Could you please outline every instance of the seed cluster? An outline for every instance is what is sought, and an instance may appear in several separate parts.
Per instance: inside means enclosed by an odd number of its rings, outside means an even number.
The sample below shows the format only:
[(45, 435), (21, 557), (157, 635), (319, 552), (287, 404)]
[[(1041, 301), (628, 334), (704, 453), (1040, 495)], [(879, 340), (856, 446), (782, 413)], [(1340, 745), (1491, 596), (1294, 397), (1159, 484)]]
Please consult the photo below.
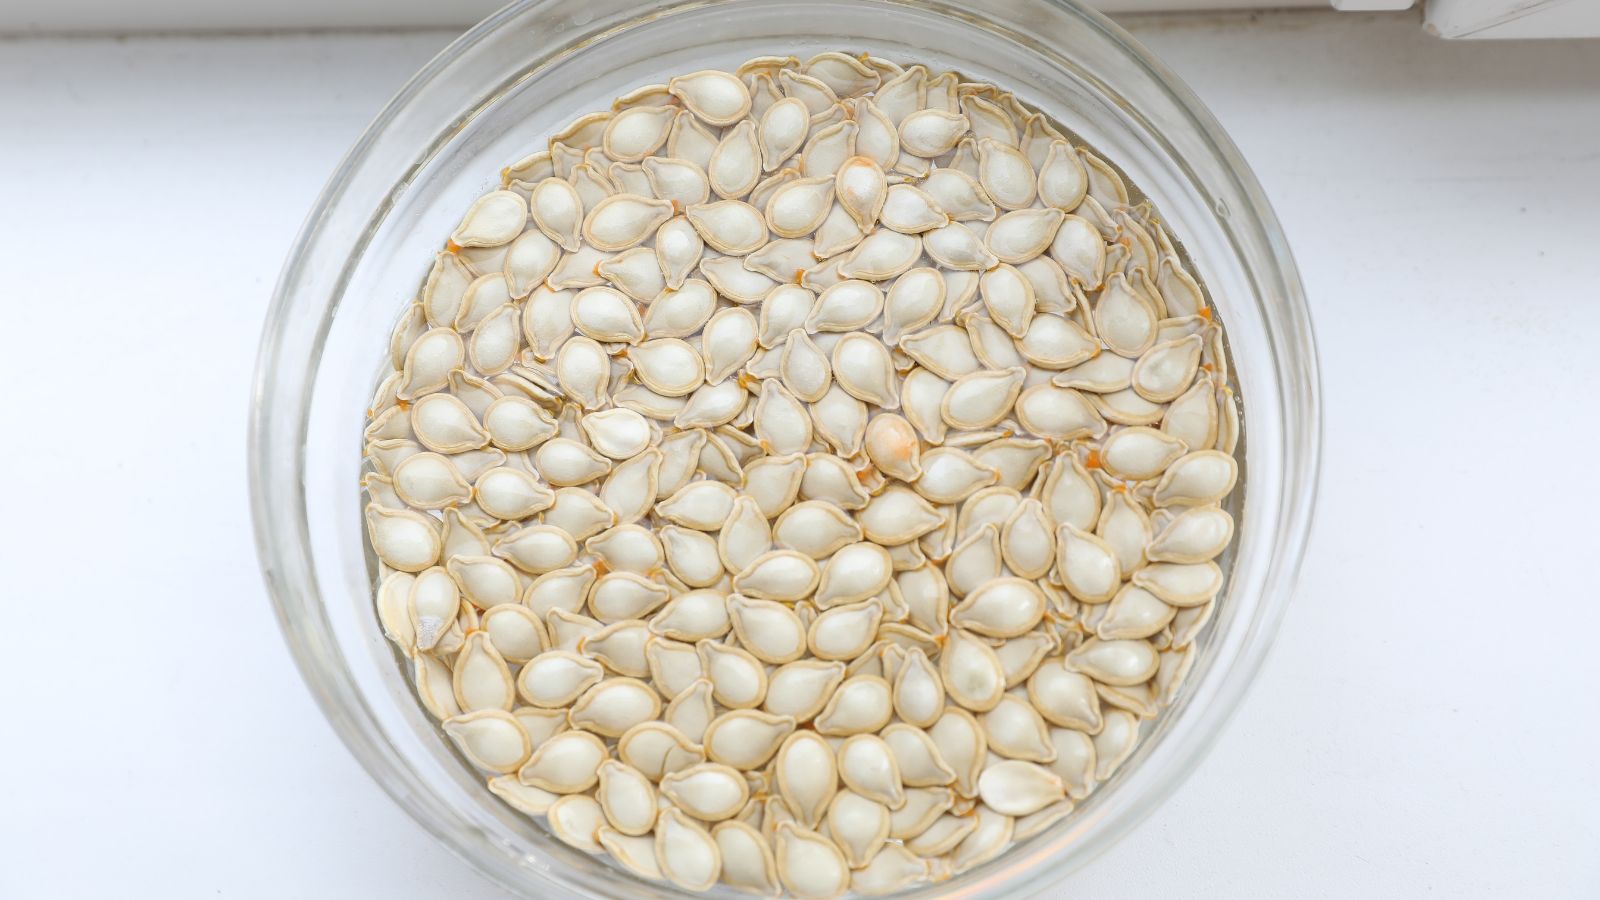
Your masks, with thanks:
[(609, 855), (633, 873), (701, 891), (719, 882), (765, 894), (881, 893), (966, 871), (1062, 819), (1132, 753), (1141, 728), (1179, 689), (1223, 579), (1215, 559), (1230, 542), (1238, 428), (1219, 325), (1148, 202), (1135, 202), (1116, 171), (1000, 88), (869, 57), (826, 52), (806, 62), (774, 56), (641, 88), (567, 127), (470, 208), (391, 338), (392, 373), (379, 387), (366, 433), (368, 538), (383, 566), (376, 607), (385, 631), (411, 662), (419, 699), (502, 799), (575, 848)]

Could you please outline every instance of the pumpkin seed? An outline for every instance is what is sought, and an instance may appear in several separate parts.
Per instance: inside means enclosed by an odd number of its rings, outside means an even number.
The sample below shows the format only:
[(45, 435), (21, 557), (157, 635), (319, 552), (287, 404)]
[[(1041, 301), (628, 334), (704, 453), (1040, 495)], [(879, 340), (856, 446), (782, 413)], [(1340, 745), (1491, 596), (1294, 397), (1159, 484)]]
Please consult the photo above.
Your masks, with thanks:
[(703, 751), (672, 726), (662, 722), (647, 722), (636, 726), (623, 735), (617, 742), (618, 758), (638, 770), (652, 781), (658, 782), (667, 774), (704, 762)]
[(1051, 246), (1064, 215), (1059, 209), (1018, 209), (1001, 215), (987, 229), (984, 240), (989, 251), (1003, 263), (1020, 264), (1039, 256)]
[(636, 836), (648, 834), (656, 824), (658, 809), (655, 787), (643, 773), (623, 762), (608, 759), (600, 765), (598, 772), (598, 786), (595, 797), (606, 820), (612, 828), (625, 835)]
[[(965, 599), (951, 613), (951, 624), (985, 636), (1005, 638), (1016, 637), (1031, 631), (1044, 615), (1046, 601), (1042, 592), (1028, 580), (1012, 577), (999, 577), (986, 580), (966, 595)], [(993, 531), (994, 525), (985, 525), (984, 529)]]
[(922, 245), (918, 237), (887, 229), (879, 229), (866, 236), (839, 264), (838, 273), (845, 278), (873, 281), (885, 281), (900, 275), (912, 268), (921, 257)]
[(645, 652), (645, 646), (651, 634), (646, 624), (639, 620), (624, 620), (609, 625), (580, 639), (577, 646), (577, 652), (595, 659), (612, 671), (625, 676), (641, 678), (649, 674), (648, 662)]
[(1213, 562), (1208, 561), (1196, 564), (1154, 562), (1134, 573), (1132, 583), (1147, 590), (1166, 603), (1183, 608), (1199, 606), (1208, 603), (1220, 589), (1222, 582), (1221, 569)]
[(991, 809), (987, 805), (979, 804), (975, 812), (976, 827), (959, 843), (950, 857), (951, 873), (959, 874), (980, 865), (1002, 852), (1013, 837), (1014, 819)]
[(843, 737), (879, 731), (893, 716), (891, 687), (883, 678), (870, 675), (857, 675), (847, 679), (839, 686), (815, 720), (816, 732), (825, 735)]
[(847, 861), (836, 845), (816, 832), (787, 822), (779, 825), (776, 830), (777, 866), (781, 883), (799, 898), (825, 898), (837, 896), (848, 888), (851, 874)]
[(951, 381), (977, 372), (983, 368), (973, 350), (971, 342), (965, 329), (951, 325), (938, 325), (907, 336), (900, 341), (900, 348), (919, 365), (943, 379)]
[(764, 711), (772, 715), (790, 717), (800, 722), (808, 721), (821, 711), (845, 676), (844, 663), (813, 660), (801, 660), (778, 666), (769, 676), (768, 691), (763, 706)]
[(510, 713), (500, 709), (483, 709), (446, 718), (440, 728), (450, 737), (474, 765), (502, 774), (514, 772), (527, 760), (531, 751), (530, 740)]
[(704, 828), (677, 809), (667, 809), (661, 813), (656, 825), (655, 836), (655, 850), (659, 866), (666, 879), (679, 887), (693, 891), (706, 891), (716, 883), (722, 868), (721, 854), (718, 845)]
[(635, 365), (635, 373), (646, 387), (664, 396), (677, 397), (689, 394), (704, 382), (705, 370), (704, 361), (694, 347), (680, 339), (660, 338), (645, 341), (625, 354)]
[(833, 204), (834, 179), (830, 177), (794, 179), (778, 187), (773, 191), (764, 208), (765, 220), (772, 232), (783, 238), (802, 238), (815, 232), (828, 216)]
[(727, 605), (732, 627), (742, 646), (764, 662), (779, 665), (799, 659), (806, 650), (806, 627), (789, 607), (775, 601), (754, 599), (735, 594), (728, 597)]
[(597, 736), (583, 731), (567, 731), (554, 736), (537, 748), (518, 771), (518, 778), (524, 784), (559, 794), (578, 794), (587, 790), (597, 782), (599, 765), (608, 757), (607, 748)]
[(867, 405), (835, 383), (827, 391), (822, 398), (811, 406), (810, 415), (816, 434), (836, 451), (847, 457), (856, 455), (860, 451), (868, 415)]
[(976, 271), (989, 270), (1000, 262), (986, 247), (979, 235), (958, 220), (944, 226), (927, 231), (922, 235), (924, 252), (941, 265), (951, 269)]
[(1218, 556), (1231, 540), (1233, 533), (1233, 518), (1225, 511), (1213, 505), (1192, 507), (1184, 510), (1154, 536), (1147, 551), (1148, 558), (1154, 562), (1193, 564), (1205, 563)]
[(947, 424), (958, 429), (980, 429), (997, 423), (1009, 413), (1021, 390), (1025, 372), (1021, 367), (1002, 370), (980, 370), (957, 378), (941, 402), (941, 415)]
[(965, 116), (945, 110), (928, 108), (914, 111), (905, 116), (899, 123), (899, 137), (901, 148), (907, 153), (929, 159), (940, 156), (952, 150), (968, 130), (969, 122)]
[(877, 317), (883, 308), (884, 298), (882, 291), (871, 282), (860, 280), (845, 280), (825, 289), (818, 297), (815, 305), (805, 322), (805, 328), (812, 332), (853, 332), (865, 327)]
[(501, 775), (488, 779), (487, 784), (489, 790), (515, 809), (527, 815), (534, 816), (545, 815), (551, 807), (561, 796), (541, 789), (521, 784), (513, 775)]
[(713, 70), (705, 70), (668, 80), (668, 92), (683, 102), (684, 106), (709, 125), (720, 127), (736, 123), (749, 112), (751, 103), (750, 92), (743, 82), (730, 73)]
[(925, 832), (942, 814), (951, 809), (956, 798), (949, 788), (937, 787), (933, 788), (909, 788), (905, 791), (906, 803), (891, 815), (890, 837), (896, 840), (907, 840)]
[(1238, 465), (1231, 455), (1217, 450), (1200, 450), (1182, 456), (1168, 467), (1156, 485), (1153, 498), (1157, 507), (1176, 507), (1203, 506), (1216, 503), (1232, 491), (1237, 479)]
[(569, 721), (574, 728), (590, 731), (608, 738), (617, 738), (639, 723), (655, 720), (661, 713), (660, 696), (648, 685), (636, 678), (606, 678), (589, 688), (573, 702), (568, 714)]
[(850, 886), (853, 891), (866, 895), (879, 895), (892, 893), (923, 879), (928, 876), (928, 864), (902, 845), (890, 843), (883, 846), (866, 864), (852, 872)]
[(1020, 424), (1030, 432), (1052, 440), (1069, 441), (1104, 435), (1107, 427), (1105, 421), (1090, 401), (1078, 391), (1047, 382), (1029, 387), (1018, 396), (1015, 405), (1015, 413)]
[(927, 733), (920, 728), (903, 723), (897, 723), (886, 727), (882, 736), (893, 755), (902, 783), (909, 787), (945, 786), (954, 782), (957, 776), (940, 755), (937, 747)]
[(993, 753), (1010, 758), (1049, 763), (1054, 757), (1054, 750), (1048, 739), (1048, 729), (1042, 716), (1031, 704), (1025, 692), (1006, 693), (994, 708), (984, 713), (981, 720), (988, 748)]
[(716, 202), (692, 205), (685, 209), (685, 216), (707, 245), (722, 253), (734, 256), (742, 256), (758, 249), (768, 241), (768, 225), (761, 212), (751, 205), (738, 200), (722, 200)]
[(803, 178), (832, 177), (847, 159), (855, 155), (855, 138), (859, 126), (853, 121), (833, 121), (836, 116), (842, 118), (844, 108), (831, 104), (828, 111), (817, 115), (811, 120), (812, 132), (801, 152), (799, 169)]
[(780, 889), (775, 859), (768, 844), (759, 831), (744, 822), (726, 820), (716, 824), (711, 832), (722, 856), (721, 880), (733, 887), (766, 895), (775, 895)]

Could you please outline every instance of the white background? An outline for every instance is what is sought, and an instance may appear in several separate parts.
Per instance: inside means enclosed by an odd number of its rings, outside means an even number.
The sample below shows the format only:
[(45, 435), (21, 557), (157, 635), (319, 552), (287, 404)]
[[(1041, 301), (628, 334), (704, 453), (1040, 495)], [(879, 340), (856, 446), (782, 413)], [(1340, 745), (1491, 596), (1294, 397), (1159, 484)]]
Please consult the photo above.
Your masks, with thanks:
[[(1593, 897), (1600, 893), (1600, 672), (1596, 446), (1600, 444), (1600, 44), (1441, 44), (1420, 35), (1416, 18), (1305, 13), (1130, 23), (1208, 102), (1254, 164), (1300, 258), (1321, 344), (1327, 430), (1322, 500), (1302, 582), (1271, 660), (1211, 757), (1139, 830), (1060, 889), (1071, 897)], [(281, 258), (324, 179), (380, 103), (452, 35), (426, 34), (0, 41), (0, 425), (6, 511), (0, 520), (1, 688), (8, 701), (0, 745), (0, 897), (501, 897), (382, 796), (325, 725), (289, 660), (256, 571), (244, 487), (244, 429), (258, 329)]]

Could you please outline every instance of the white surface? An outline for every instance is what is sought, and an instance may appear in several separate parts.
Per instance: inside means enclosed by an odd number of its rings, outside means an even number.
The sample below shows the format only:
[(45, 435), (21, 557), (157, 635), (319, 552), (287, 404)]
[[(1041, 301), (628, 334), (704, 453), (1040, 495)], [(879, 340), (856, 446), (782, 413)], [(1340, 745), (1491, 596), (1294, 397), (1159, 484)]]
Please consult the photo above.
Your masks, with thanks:
[(1382, 11), (1401, 11), (1409, 9), (1413, 6), (1415, 0), (1331, 0), (1331, 5), (1336, 9), (1343, 12)]
[[(505, 5), (509, 0), (277, 0), (269, 3), (224, 2), (213, 0), (0, 0), (0, 33), (86, 33), (226, 31), (349, 28), (390, 29), (468, 27)], [(1309, 7), (1325, 7), (1329, 0), (1088, 0), (1091, 6), (1110, 12)]]
[[(1596, 725), (1600, 619), (1593, 512), (1600, 504), (1593, 467), (1600, 368), (1593, 327), (1600, 274), (1600, 71), (1595, 43), (1459, 45), (1424, 38), (1413, 19), (1324, 14), (1137, 23), (1135, 31), (1205, 98), (1253, 162), (1295, 245), (1314, 308), (1323, 361), (1327, 432), (1323, 500), (1301, 587), (1272, 659), (1208, 762), (1130, 838), (1061, 889), (1073, 897), (1593, 897), (1600, 893), (1600, 735)], [(243, 485), (245, 407), (259, 324), (282, 255), (326, 175), (383, 99), (449, 37), (430, 35), (0, 42), (0, 254), (6, 321), (0, 332), (6, 515), (0, 527), (0, 586), (9, 624), (0, 677), (11, 700), (0, 764), (0, 898), (483, 898), (503, 896), (436, 845), (374, 786), (326, 727), (288, 659), (256, 573)]]
[(1446, 38), (1501, 39), (1600, 37), (1600, 4), (1592, 0), (1427, 0), (1425, 25), (1428, 32)]

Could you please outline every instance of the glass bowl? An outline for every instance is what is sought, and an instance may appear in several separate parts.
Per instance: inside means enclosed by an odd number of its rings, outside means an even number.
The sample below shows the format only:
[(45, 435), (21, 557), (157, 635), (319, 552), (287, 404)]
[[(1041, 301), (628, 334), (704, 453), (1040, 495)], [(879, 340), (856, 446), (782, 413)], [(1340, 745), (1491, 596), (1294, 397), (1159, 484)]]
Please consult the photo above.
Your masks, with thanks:
[(366, 769), (418, 822), (480, 871), (513, 891), (538, 897), (676, 895), (556, 841), (489, 793), (421, 708), (374, 614), (359, 478), (364, 411), (385, 362), (390, 327), (415, 294), (436, 250), (474, 198), (497, 185), (500, 168), (539, 148), (556, 128), (631, 88), (704, 67), (732, 68), (748, 57), (844, 49), (959, 71), (967, 78), (995, 82), (1075, 131), (1149, 197), (1193, 261), (1225, 326), (1244, 415), (1241, 488), (1233, 495), (1238, 537), (1223, 562), (1230, 575), (1188, 681), (1124, 766), (1063, 822), (979, 868), (905, 896), (1027, 895), (1042, 890), (1116, 841), (1173, 791), (1209, 748), (1257, 671), (1287, 604), (1305, 544), (1318, 474), (1319, 414), (1315, 352), (1302, 290), (1286, 241), (1254, 178), (1214, 119), (1176, 78), (1109, 20), (1068, 0), (996, 0), (979, 5), (951, 0), (523, 0), (486, 19), (429, 62), (380, 113), (331, 178), (287, 259), (265, 327), (254, 388), (250, 469), (256, 537), (264, 574), (292, 653), (325, 714)]

